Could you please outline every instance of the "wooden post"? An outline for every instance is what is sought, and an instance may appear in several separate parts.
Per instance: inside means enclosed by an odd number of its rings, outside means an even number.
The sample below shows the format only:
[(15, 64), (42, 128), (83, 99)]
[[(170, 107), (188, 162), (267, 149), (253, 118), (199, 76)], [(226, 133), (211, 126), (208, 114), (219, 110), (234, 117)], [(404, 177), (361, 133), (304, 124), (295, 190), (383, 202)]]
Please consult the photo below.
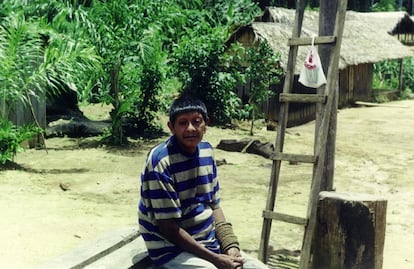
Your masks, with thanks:
[(311, 268), (318, 269), (381, 269), (383, 261), (383, 249), (385, 236), (386, 218), (386, 211), (387, 201), (371, 195), (352, 193), (321, 192), (318, 207), (317, 217), (318, 223), (312, 246), (313, 251), (312, 264)]
[(399, 96), (401, 96), (404, 90), (404, 85), (403, 74), (404, 70), (403, 59), (399, 59), (399, 81), (398, 92)]
[[(300, 265), (300, 269), (309, 269), (311, 264), (311, 255), (312, 251), (311, 247), (315, 230), (317, 225), (317, 221), (316, 217), (318, 194), (323, 190), (331, 189), (333, 178), (329, 181), (324, 177), (328, 174), (327, 171), (332, 171), (334, 167), (330, 170), (329, 165), (326, 160), (329, 156), (328, 148), (334, 150), (334, 144), (330, 142), (336, 133), (333, 130), (333, 125), (332, 114), (336, 112), (336, 101), (335, 90), (337, 86), (338, 69), (340, 56), (340, 49), (342, 40), (347, 4), (347, 0), (339, 0), (336, 15), (334, 35), (336, 37), (336, 45), (332, 48), (326, 86), (327, 97), (322, 116), (319, 131), (314, 133), (316, 137), (315, 150), (317, 156), (317, 160), (314, 166), (311, 188), (311, 193), (309, 197), (307, 216), (308, 222), (305, 231), (301, 254)], [(326, 144), (332, 144), (331, 148)]]
[[(335, 152), (336, 139), (337, 121), (338, 95), (339, 97), (338, 86), (337, 82), (335, 88), (330, 90), (332, 91), (326, 94), (333, 94), (333, 99), (329, 123), (328, 139), (325, 147), (326, 152), (325, 155), (325, 168), (321, 183), (321, 189), (329, 191), (333, 189), (334, 172)], [(319, 36), (328, 36), (334, 34), (334, 29), (339, 0), (320, 0), (319, 25)], [(321, 60), (321, 64), (326, 75), (327, 74), (330, 62), (330, 57), (332, 49), (332, 45), (319, 45), (318, 48)], [(322, 120), (322, 109), (319, 103), (317, 107), (316, 123), (315, 130), (318, 130)], [(324, 94), (326, 86), (323, 86), (317, 89), (318, 94)], [(339, 72), (334, 75), (339, 77)]]

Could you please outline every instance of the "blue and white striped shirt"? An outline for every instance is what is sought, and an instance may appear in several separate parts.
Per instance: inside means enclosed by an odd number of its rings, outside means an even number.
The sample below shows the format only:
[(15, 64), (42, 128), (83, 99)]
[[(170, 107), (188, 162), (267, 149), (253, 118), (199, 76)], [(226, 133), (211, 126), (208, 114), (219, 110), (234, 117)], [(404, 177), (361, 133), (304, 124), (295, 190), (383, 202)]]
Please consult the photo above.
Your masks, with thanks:
[(180, 254), (182, 250), (166, 239), (159, 231), (156, 220), (167, 219), (175, 219), (178, 225), (189, 233), (192, 237), (212, 251), (220, 254), (220, 247), (215, 235), (213, 215), (213, 210), (219, 207), (219, 185), (217, 179), (217, 172), (213, 154), (213, 147), (207, 142), (200, 142), (196, 151), (193, 155), (184, 154), (179, 148), (173, 135), (167, 140), (151, 150), (145, 163), (141, 176), (141, 197), (138, 208), (139, 214), (139, 225), (141, 234), (146, 244), (149, 255), (156, 265), (162, 265)]

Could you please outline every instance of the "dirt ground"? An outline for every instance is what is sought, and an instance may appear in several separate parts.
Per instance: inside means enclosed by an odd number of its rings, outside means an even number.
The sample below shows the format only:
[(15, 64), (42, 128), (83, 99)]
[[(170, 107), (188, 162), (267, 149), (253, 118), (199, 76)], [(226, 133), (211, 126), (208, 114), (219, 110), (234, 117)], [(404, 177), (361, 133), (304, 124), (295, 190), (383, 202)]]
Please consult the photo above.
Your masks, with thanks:
[[(108, 231), (136, 224), (136, 209), (139, 196), (139, 175), (147, 150), (158, 141), (136, 141), (130, 148), (116, 149), (96, 146), (96, 138), (79, 139), (61, 138), (52, 138), (47, 140), (48, 151), (31, 149), (17, 155), (15, 162), (21, 167), (16, 170), (0, 170), (0, 268), (14, 269), (32, 268), (75, 247), (85, 243)], [(388, 200), (386, 236), (383, 269), (404, 268), (414, 268), (414, 168), (414, 100), (389, 102), (385, 106), (348, 108), (339, 111), (335, 163), (335, 191), (373, 194)], [(258, 249), (262, 223), (261, 213), (265, 206), (271, 166), (271, 161), (257, 155), (222, 151), (216, 149), (216, 159), (226, 159), (227, 164), (219, 166), (224, 212), (232, 223), (244, 250), (254, 252)], [(304, 164), (293, 165), (283, 164), (277, 204), (278, 211), (305, 217), (311, 174), (311, 166)], [(271, 244), (274, 249), (300, 250), (303, 230), (296, 225), (274, 222), (271, 237)], [(288, 129), (284, 151), (292, 153), (312, 153), (314, 123)], [(234, 130), (209, 127), (205, 138), (216, 146), (221, 139), (235, 139), (248, 138), (248, 127)], [(267, 130), (258, 123), (254, 138), (264, 142), (274, 143), (276, 132)], [(106, 115), (101, 112), (97, 113), (96, 108), (84, 107), (86, 116), (97, 119)]]

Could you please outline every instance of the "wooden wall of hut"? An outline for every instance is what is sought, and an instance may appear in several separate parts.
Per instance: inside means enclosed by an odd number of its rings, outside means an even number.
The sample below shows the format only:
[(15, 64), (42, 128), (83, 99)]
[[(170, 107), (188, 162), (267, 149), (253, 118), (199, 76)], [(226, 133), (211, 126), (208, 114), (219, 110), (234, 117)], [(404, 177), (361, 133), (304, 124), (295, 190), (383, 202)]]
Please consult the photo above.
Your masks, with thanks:
[[(313, 104), (289, 104), (289, 113), (288, 118), (287, 127), (292, 127), (300, 125), (311, 121), (315, 119), (316, 106)], [(280, 108), (279, 95), (271, 97), (266, 104), (263, 104), (264, 109), (266, 109), (267, 113), (265, 113), (265, 120), (272, 122), (278, 122), (279, 108)]]
[[(45, 130), (47, 125), (46, 118), (46, 103), (45, 98), (39, 98), (31, 97), (31, 107), (20, 102), (14, 105), (10, 112), (9, 116), (9, 120), (18, 126), (29, 124), (40, 125), (38, 126)], [(40, 146), (40, 147), (44, 146), (44, 142), (41, 135), (38, 135), (32, 139), (28, 141), (28, 146), (32, 148)], [(35, 115), (36, 121), (34, 118)]]
[(339, 76), (339, 94), (338, 107), (341, 108), (349, 106), (356, 101), (372, 101), (372, 94), (373, 72), (373, 63), (368, 63), (366, 64), (361, 64), (353, 66), (349, 66), (345, 69), (341, 70)]
[(412, 33), (408, 33), (404, 34), (397, 34), (397, 36), (398, 40), (399, 40), (404, 44), (411, 46), (414, 45), (414, 34)]
[[(348, 107), (356, 101), (372, 101), (373, 64), (369, 63), (353, 66), (348, 66), (346, 69), (340, 70), (339, 79), (339, 92), (338, 107), (341, 108)], [(313, 104), (299, 104), (291, 103), (289, 106), (288, 127), (300, 125), (315, 119), (316, 106)], [(266, 121), (274, 122), (278, 122), (278, 116), (280, 107), (279, 96), (283, 89), (283, 80), (277, 85), (272, 85), (272, 90), (276, 93), (260, 106)], [(298, 82), (298, 75), (296, 75), (294, 80), (293, 93), (315, 93), (315, 89), (309, 88), (304, 86)], [(249, 82), (245, 85), (237, 87), (237, 93), (244, 103), (248, 102), (249, 88)]]
[[(315, 104), (311, 104), (291, 103), (289, 106), (289, 111), (287, 127), (291, 127), (300, 125), (315, 119), (316, 108)], [(279, 95), (283, 91), (283, 87), (284, 81), (283, 80), (277, 85), (273, 85), (272, 89), (275, 93), (275, 95), (269, 98), (267, 102), (263, 103), (262, 108), (266, 121), (278, 122), (278, 117), (280, 108)], [(299, 75), (295, 75), (294, 82), (292, 90), (293, 93), (316, 93), (316, 89), (309, 88), (304, 86), (298, 82)]]

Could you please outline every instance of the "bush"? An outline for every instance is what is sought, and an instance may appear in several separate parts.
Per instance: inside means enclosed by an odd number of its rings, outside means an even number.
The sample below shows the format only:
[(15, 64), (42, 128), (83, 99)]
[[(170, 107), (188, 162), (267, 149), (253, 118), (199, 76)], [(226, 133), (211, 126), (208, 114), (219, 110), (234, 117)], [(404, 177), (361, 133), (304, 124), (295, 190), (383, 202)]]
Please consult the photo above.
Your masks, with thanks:
[[(391, 60), (387, 60), (374, 64), (374, 68), (373, 89), (398, 89), (399, 85), (400, 65), (399, 61)], [(414, 86), (414, 59), (411, 57), (403, 59), (403, 76), (404, 88), (409, 91), (413, 92)]]
[(42, 132), (42, 129), (32, 125), (16, 126), (11, 122), (7, 120), (0, 119), (0, 165), (4, 165), (8, 162), (13, 162), (15, 156), (18, 152), (22, 152), (24, 149), (21, 143), (26, 140), (32, 138), (33, 136)]
[(230, 67), (231, 60), (226, 53), (223, 45), (224, 35), (223, 29), (215, 29), (204, 31), (204, 35), (199, 35), (199, 32), (194, 32), (182, 39), (179, 46), (176, 47), (173, 57), (173, 68), (179, 81), (183, 86), (182, 93), (189, 94), (195, 96), (204, 101), (209, 112), (210, 123), (214, 125), (218, 125), (230, 123), (232, 118), (236, 117), (241, 102), (233, 90), (237, 84), (238, 80), (238, 73)]
[(254, 122), (258, 117), (262, 117), (260, 106), (270, 97), (275, 94), (270, 85), (275, 85), (279, 83), (283, 72), (282, 68), (280, 66), (280, 53), (274, 53), (272, 49), (266, 41), (260, 43), (257, 47), (248, 48), (245, 53), (244, 60), (249, 63), (249, 64), (245, 70), (245, 75), (250, 84), (249, 91), (249, 99), (246, 105), (250, 113), (251, 127), (250, 135), (253, 135)]

